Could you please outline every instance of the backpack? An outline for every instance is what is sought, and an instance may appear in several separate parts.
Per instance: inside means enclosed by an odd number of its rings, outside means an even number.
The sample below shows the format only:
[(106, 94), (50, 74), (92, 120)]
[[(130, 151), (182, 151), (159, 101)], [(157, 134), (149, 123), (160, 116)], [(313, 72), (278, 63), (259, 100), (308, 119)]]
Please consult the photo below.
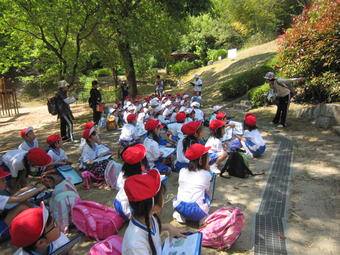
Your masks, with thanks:
[(242, 152), (237, 151), (233, 151), (232, 153), (231, 151), (225, 165), (222, 169), (221, 172), (221, 176), (224, 172), (228, 172), (230, 176), (233, 176), (241, 178), (246, 178), (250, 176), (248, 175), (254, 176), (254, 175), (249, 169), (247, 160), (243, 157)]
[(104, 174), (105, 181), (107, 185), (116, 190), (119, 190), (117, 186), (117, 180), (122, 168), (122, 164), (116, 163), (114, 160), (110, 160), (107, 166), (106, 167)]
[(80, 198), (77, 198), (74, 206), (72, 210), (72, 221), (75, 226), (88, 237), (95, 238), (97, 241), (105, 239), (110, 236), (116, 234), (120, 230), (124, 223), (124, 219), (113, 209), (101, 204), (91, 201), (80, 201)]
[(47, 101), (48, 112), (52, 115), (56, 115), (58, 114), (57, 105), (57, 100), (55, 96), (54, 97), (48, 98)]
[(88, 255), (121, 255), (122, 251), (122, 246), (123, 238), (120, 236), (113, 235), (102, 241), (97, 243), (91, 247), (90, 251), (89, 251)]
[(240, 208), (222, 207), (216, 211), (206, 218), (203, 225), (199, 230), (203, 235), (202, 240), (202, 246), (215, 248), (218, 249), (229, 249), (235, 242), (239, 238), (242, 229), (245, 223), (245, 218)]

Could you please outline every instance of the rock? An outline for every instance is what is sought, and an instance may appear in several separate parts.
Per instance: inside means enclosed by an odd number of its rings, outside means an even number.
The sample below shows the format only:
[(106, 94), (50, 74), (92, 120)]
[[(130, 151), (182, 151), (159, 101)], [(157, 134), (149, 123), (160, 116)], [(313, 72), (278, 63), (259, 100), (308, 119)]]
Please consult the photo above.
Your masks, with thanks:
[(332, 123), (331, 118), (329, 117), (323, 116), (319, 116), (316, 120), (315, 126), (316, 125), (318, 127), (326, 129), (330, 127)]

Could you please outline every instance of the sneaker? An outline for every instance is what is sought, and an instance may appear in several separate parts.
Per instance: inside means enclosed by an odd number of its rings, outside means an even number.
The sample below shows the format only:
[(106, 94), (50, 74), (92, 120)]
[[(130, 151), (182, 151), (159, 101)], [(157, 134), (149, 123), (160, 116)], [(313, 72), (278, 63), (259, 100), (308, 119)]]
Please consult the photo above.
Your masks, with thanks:
[(177, 222), (181, 224), (185, 224), (186, 222), (185, 218), (184, 218), (176, 211), (174, 211), (173, 216), (173, 217)]
[(285, 126), (281, 124), (277, 125), (278, 128), (284, 128)]
[(216, 163), (210, 166), (210, 170), (216, 174), (220, 174), (221, 172), (221, 171), (218, 167)]

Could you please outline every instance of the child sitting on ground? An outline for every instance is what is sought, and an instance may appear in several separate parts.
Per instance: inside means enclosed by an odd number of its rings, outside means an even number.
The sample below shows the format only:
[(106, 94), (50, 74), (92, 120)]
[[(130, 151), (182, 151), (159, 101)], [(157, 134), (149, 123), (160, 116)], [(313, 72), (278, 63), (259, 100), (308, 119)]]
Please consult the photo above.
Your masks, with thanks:
[(209, 118), (209, 125), (211, 121), (216, 119), (216, 116), (222, 108), (221, 106), (217, 105), (216, 104), (213, 108), (213, 112), (211, 114)]
[(209, 161), (210, 169), (210, 170), (217, 174), (221, 172), (218, 168), (218, 165), (227, 158), (228, 155), (226, 151), (226, 145), (223, 145), (221, 139), (225, 133), (225, 129), (226, 121), (216, 119), (212, 121), (211, 121), (209, 125), (210, 131), (211, 129), (211, 134), (205, 145), (205, 146), (210, 147), (209, 154), (210, 163)]
[(185, 155), (190, 161), (187, 168), (182, 168), (179, 174), (178, 184), (179, 182), (177, 197), (174, 198), (173, 204), (174, 210), (173, 217), (180, 223), (185, 223), (186, 220), (202, 222), (208, 214), (210, 208), (211, 194), (209, 194), (210, 182), (212, 176), (209, 170), (209, 161), (208, 152), (210, 148), (197, 143), (192, 145), (186, 150)]
[(186, 118), (186, 113), (184, 112), (180, 112), (176, 114), (176, 119), (177, 123), (174, 123), (168, 124), (168, 128), (169, 138), (176, 143), (182, 138), (183, 138), (183, 134), (181, 130), (182, 127)]
[(143, 144), (139, 144), (126, 148), (122, 153), (122, 158), (124, 162), (122, 169), (118, 177), (117, 184), (119, 190), (114, 201), (114, 208), (125, 220), (129, 220), (131, 217), (131, 211), (129, 205), (128, 199), (124, 190), (124, 184), (126, 179), (131, 176), (138, 174), (142, 174), (142, 172), (146, 172), (147, 164), (146, 157), (145, 159), (146, 153), (146, 149)]
[(127, 178), (124, 185), (124, 189), (129, 201), (130, 206), (132, 210), (132, 217), (124, 235), (122, 250), (122, 254), (136, 255), (140, 254), (147, 255), (158, 255), (162, 253), (162, 245), (160, 235), (161, 231), (168, 231), (171, 237), (184, 237), (184, 235), (176, 228), (169, 224), (161, 224), (158, 214), (160, 213), (164, 205), (164, 198), (166, 190), (165, 186), (161, 182), (159, 172), (155, 170), (151, 170), (146, 174), (138, 174)]
[(53, 189), (53, 192), (49, 202), (49, 206), (51, 214), (58, 224), (62, 232), (67, 233), (69, 226), (72, 222), (71, 217), (71, 212), (75, 204), (75, 202), (79, 195), (75, 186), (74, 186), (69, 178), (65, 179), (59, 172), (53, 169), (54, 170), (48, 170), (44, 172), (42, 176), (42, 180), (47, 187)]
[(137, 116), (138, 118), (137, 114), (130, 114), (126, 116), (127, 124), (124, 124), (123, 128), (122, 128), (119, 140), (120, 145), (124, 148), (137, 142), (138, 137), (136, 136), (136, 132)]
[(171, 167), (170, 167), (165, 164), (165, 160), (166, 159), (162, 158), (162, 154), (160, 151), (159, 137), (161, 128), (163, 128), (159, 120), (155, 120), (151, 119), (146, 122), (145, 126), (145, 130), (149, 131), (148, 132), (147, 136), (144, 141), (144, 145), (146, 149), (146, 157), (148, 161), (150, 169), (155, 168), (159, 170), (161, 174), (169, 175), (171, 172)]
[(39, 147), (38, 142), (36, 139), (35, 133), (34, 132), (33, 127), (29, 127), (24, 129), (20, 132), (20, 135), (24, 141), (19, 145), (18, 149), (21, 150), (29, 151), (30, 149)]
[(55, 134), (47, 137), (47, 144), (49, 145), (48, 154), (52, 159), (52, 161), (50, 164), (50, 166), (56, 166), (70, 164), (72, 163), (69, 160), (68, 162), (68, 158), (65, 152), (62, 148), (63, 143), (62, 140), (61, 136)]
[[(19, 248), (14, 255), (21, 255), (44, 254), (50, 254), (57, 249), (65, 244), (69, 242), (69, 240), (60, 230), (53, 218), (45, 207), (43, 203), (41, 203), (40, 208), (31, 208), (24, 211), (15, 217), (11, 223), (9, 232), (10, 230), (11, 241), (15, 246)], [(67, 253), (69, 255), (73, 254), (72, 251)]]
[(244, 129), (245, 129), (244, 133), (242, 137), (237, 136), (240, 140), (243, 147), (246, 151), (249, 156), (253, 157), (257, 157), (261, 155), (265, 152), (266, 146), (264, 141), (256, 125), (257, 119), (256, 121), (256, 117), (252, 114), (246, 114), (244, 120)]
[(11, 178), (10, 188), (12, 193), (16, 192), (18, 189), (26, 186), (26, 180), (28, 175), (31, 174), (36, 167), (45, 167), (51, 163), (51, 158), (46, 152), (46, 151), (40, 148), (33, 148), (28, 151), (18, 150), (12, 150), (4, 154), (2, 158), (3, 164), (10, 170), (12, 179)]
[[(10, 173), (6, 171), (2, 168), (0, 168), (0, 228), (1, 236), (5, 232), (13, 218), (21, 212), (33, 206), (32, 204), (27, 202), (27, 200), (36, 195), (45, 189), (46, 187), (42, 185), (38, 186), (35, 190), (28, 191), (34, 187), (27, 187), (20, 189), (16, 194), (12, 195), (7, 191), (6, 186), (6, 177), (10, 175)], [(18, 196), (18, 195), (23, 193), (26, 192), (25, 194)]]

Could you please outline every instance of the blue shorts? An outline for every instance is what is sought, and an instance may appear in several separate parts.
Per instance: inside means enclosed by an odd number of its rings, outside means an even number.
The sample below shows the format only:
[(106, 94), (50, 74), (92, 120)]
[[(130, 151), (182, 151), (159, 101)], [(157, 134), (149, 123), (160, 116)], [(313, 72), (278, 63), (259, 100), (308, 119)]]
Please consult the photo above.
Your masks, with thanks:
[(218, 157), (218, 153), (209, 153), (208, 155), (210, 160), (209, 161), (209, 165), (212, 165), (217, 161)]
[(155, 168), (161, 173), (159, 174), (163, 174), (167, 173), (170, 167), (164, 164), (159, 162), (155, 162)]
[[(195, 202), (185, 202), (181, 201), (174, 209), (179, 213), (186, 219), (192, 221), (199, 221), (207, 216), (208, 214), (202, 210), (202, 208)], [(211, 199), (210, 198), (206, 193), (204, 198), (203, 203), (208, 204), (209, 208), (210, 206)], [(175, 197), (175, 201), (177, 198), (178, 197)]]
[(172, 136), (172, 140), (176, 142), (178, 142), (180, 140), (179, 136)]
[(255, 157), (258, 156), (262, 155), (265, 151), (266, 147), (265, 145), (261, 146), (258, 147), (256, 151), (255, 149), (255, 151), (250, 148), (255, 145), (252, 141), (248, 140), (247, 139), (245, 143), (246, 145), (249, 150)]
[(174, 170), (175, 172), (179, 172), (182, 168), (184, 168), (188, 167), (188, 163), (178, 162), (178, 160), (175, 164), (175, 169)]

